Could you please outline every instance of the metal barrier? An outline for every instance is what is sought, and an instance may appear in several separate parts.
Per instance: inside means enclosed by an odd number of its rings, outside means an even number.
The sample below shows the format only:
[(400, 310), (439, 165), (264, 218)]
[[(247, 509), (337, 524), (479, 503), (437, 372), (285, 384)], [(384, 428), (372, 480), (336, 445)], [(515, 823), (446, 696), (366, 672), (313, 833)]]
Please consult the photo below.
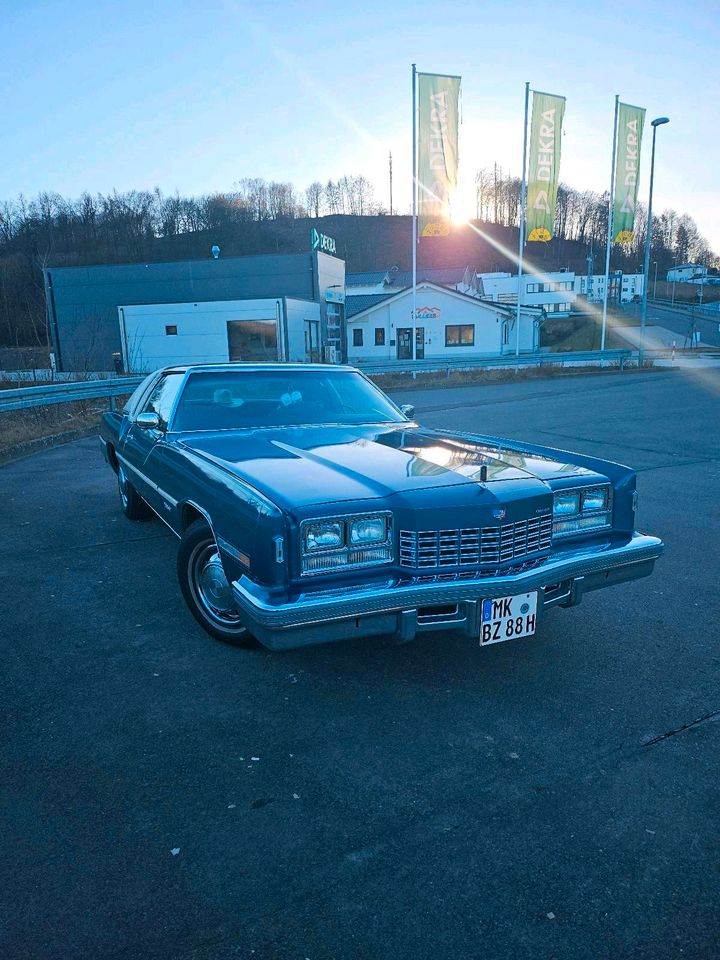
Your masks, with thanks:
[(364, 372), (370, 374), (394, 373), (403, 372), (412, 374), (443, 371), (459, 370), (492, 369), (504, 368), (508, 369), (564, 365), (603, 364), (618, 364), (622, 366), (634, 356), (634, 350), (622, 350), (571, 352), (566, 353), (545, 351), (532, 354), (516, 356), (461, 358), (448, 357), (417, 360), (390, 360), (354, 361), (354, 365)]
[(682, 312), (690, 314), (694, 311), (702, 315), (712, 315), (720, 313), (720, 301), (707, 301), (702, 303), (698, 302), (692, 303), (690, 302), (658, 298), (654, 299), (648, 298), (648, 306), (654, 306), (672, 309), (678, 312)]
[(27, 408), (109, 397), (112, 406), (115, 397), (132, 393), (145, 377), (138, 376), (100, 380), (91, 380), (79, 382), (70, 382), (0, 390), (0, 413)]
[[(562, 353), (545, 351), (533, 354), (517, 356), (462, 358), (443, 358), (416, 360), (387, 360), (366, 362), (356, 361), (354, 365), (364, 372), (370, 374), (396, 373), (401, 372), (415, 375), (419, 373), (446, 371), (449, 377), (451, 370), (516, 369), (533, 367), (599, 364), (617, 364), (622, 368), (626, 362), (636, 358), (638, 351), (624, 350), (573, 352)], [(115, 397), (131, 393), (142, 381), (142, 376), (75, 382), (57, 383), (37, 386), (0, 390), (0, 413), (33, 407), (103, 398), (110, 398), (112, 407)], [(655, 351), (659, 354), (669, 354), (669, 351)]]

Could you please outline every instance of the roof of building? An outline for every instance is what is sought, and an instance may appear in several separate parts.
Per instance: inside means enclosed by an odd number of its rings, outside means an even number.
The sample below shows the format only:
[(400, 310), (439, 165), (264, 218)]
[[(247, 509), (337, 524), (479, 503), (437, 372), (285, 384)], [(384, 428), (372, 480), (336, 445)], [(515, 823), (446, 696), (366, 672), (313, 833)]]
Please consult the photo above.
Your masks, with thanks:
[(345, 306), (345, 315), (347, 319), (391, 297), (399, 291), (395, 290), (390, 290), (385, 293), (376, 294), (346, 295)]
[[(378, 304), (387, 300), (395, 299), (411, 291), (411, 286), (407, 285), (399, 289), (395, 289), (382, 294), (351, 296), (346, 297), (345, 308), (345, 317), (349, 320), (371, 309)], [(418, 283), (417, 289), (426, 288), (433, 288), (450, 296), (462, 298), (471, 303), (495, 310), (506, 315), (514, 315), (517, 309), (516, 305), (510, 305), (476, 297), (432, 281), (426, 280)], [(542, 308), (538, 306), (522, 305), (521, 310), (525, 313), (543, 313)], [(360, 301), (364, 302), (360, 306)]]
[[(389, 287), (404, 288), (412, 284), (412, 271), (400, 271), (393, 267), (385, 271), (366, 272), (346, 274), (346, 287), (386, 282)], [(458, 283), (464, 279), (467, 271), (467, 266), (442, 268), (425, 267), (417, 266), (417, 281), (431, 281), (442, 285)]]

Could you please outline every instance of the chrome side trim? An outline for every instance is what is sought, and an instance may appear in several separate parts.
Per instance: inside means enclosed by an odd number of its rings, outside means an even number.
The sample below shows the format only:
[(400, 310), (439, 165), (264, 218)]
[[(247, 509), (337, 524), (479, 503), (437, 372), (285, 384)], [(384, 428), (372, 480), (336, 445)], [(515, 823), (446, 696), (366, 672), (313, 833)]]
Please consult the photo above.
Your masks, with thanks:
[(174, 498), (150, 479), (149, 477), (133, 465), (123, 456), (116, 452), (117, 459), (128, 469), (155, 490), (162, 499), (168, 503), (172, 508), (176, 508), (179, 501)]
[(217, 547), (227, 554), (243, 566), (249, 569), (250, 563), (250, 559), (249, 555), (241, 551), (228, 541), (218, 535), (215, 536)]
[(171, 531), (178, 539), (182, 539), (181, 535), (151, 504), (147, 503), (148, 506), (161, 522), (167, 526)]

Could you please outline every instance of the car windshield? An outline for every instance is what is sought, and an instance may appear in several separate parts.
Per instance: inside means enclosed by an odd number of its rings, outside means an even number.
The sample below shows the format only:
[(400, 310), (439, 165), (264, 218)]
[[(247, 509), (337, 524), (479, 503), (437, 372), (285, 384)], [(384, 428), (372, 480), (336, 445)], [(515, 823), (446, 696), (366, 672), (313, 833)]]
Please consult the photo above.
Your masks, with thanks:
[(383, 394), (360, 374), (337, 370), (274, 370), (265, 371), (218, 371), (192, 373), (189, 378), (178, 403), (172, 427), (175, 431), (233, 429), (260, 427), (279, 427), (306, 424), (335, 424), (344, 425), (385, 422), (403, 422), (405, 418)]

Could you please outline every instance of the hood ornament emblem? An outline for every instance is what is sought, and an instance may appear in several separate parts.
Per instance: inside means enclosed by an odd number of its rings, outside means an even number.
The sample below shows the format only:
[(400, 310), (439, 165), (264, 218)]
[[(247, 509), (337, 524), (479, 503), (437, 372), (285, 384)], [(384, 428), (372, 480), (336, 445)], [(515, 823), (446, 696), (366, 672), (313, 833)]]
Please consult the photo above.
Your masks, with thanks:
[(493, 518), (500, 520), (504, 519), (506, 515), (506, 510), (502, 508), (493, 509), (492, 514)]

